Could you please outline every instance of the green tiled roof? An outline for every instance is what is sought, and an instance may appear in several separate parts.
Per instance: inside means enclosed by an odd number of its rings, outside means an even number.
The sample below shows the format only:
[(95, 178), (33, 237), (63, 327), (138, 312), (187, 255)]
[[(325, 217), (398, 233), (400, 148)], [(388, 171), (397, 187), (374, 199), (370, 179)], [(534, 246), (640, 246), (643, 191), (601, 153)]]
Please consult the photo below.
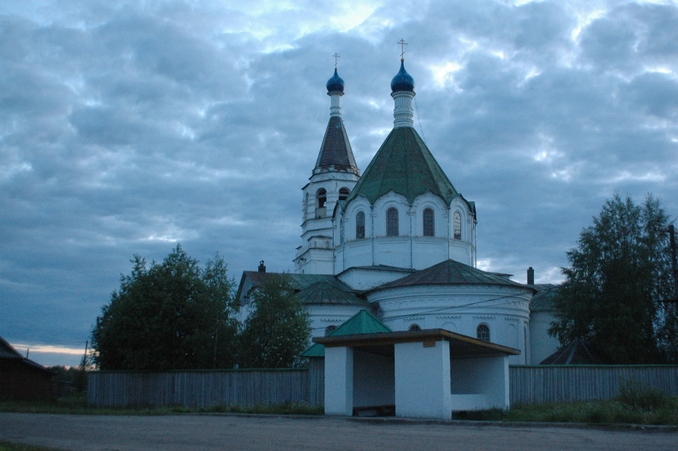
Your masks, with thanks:
[[(355, 291), (332, 275), (312, 274), (284, 274), (289, 278), (290, 282), (301, 302), (305, 304), (362, 304), (367, 305), (366, 301), (358, 297)], [(254, 286), (261, 287), (266, 279), (272, 277), (280, 277), (282, 273), (273, 273), (253, 271), (244, 271), (237, 293), (237, 298), (240, 298), (245, 280), (249, 279)]]
[(465, 264), (450, 259), (437, 264), (376, 288), (375, 291), (383, 289), (408, 286), (423, 285), (496, 285), (517, 287), (535, 291), (531, 286), (523, 285), (496, 274), (483, 271)]
[(379, 320), (366, 310), (362, 310), (347, 320), (340, 326), (327, 335), (330, 336), (351, 335), (358, 334), (382, 333), (391, 332), (393, 331), (385, 325)]
[(326, 281), (322, 281), (313, 284), (296, 293), (296, 297), (304, 304), (363, 304), (368, 305), (368, 303), (351, 292), (346, 291), (333, 284)]
[(347, 202), (361, 195), (366, 197), (372, 203), (391, 190), (406, 197), (410, 203), (418, 196), (429, 191), (439, 196), (449, 203), (452, 198), (459, 195), (448, 178), (414, 128), (408, 127), (400, 127), (392, 130), (365, 171), (350, 195)]
[[(347, 320), (340, 326), (327, 335), (330, 336), (337, 336), (361, 334), (386, 333), (393, 331), (366, 310), (362, 310)], [(325, 346), (317, 343), (315, 343), (304, 351), (301, 355), (303, 357), (325, 357)]]

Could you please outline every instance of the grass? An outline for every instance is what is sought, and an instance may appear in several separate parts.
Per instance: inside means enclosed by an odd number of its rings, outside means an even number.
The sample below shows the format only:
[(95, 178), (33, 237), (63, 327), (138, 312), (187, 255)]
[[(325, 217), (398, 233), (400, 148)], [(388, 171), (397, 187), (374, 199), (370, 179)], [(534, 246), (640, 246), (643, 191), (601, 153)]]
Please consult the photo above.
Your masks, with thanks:
[(215, 405), (202, 408), (191, 408), (180, 406), (101, 408), (87, 406), (87, 394), (78, 394), (53, 400), (41, 401), (0, 401), (0, 411), (5, 412), (63, 414), (98, 415), (168, 415), (186, 413), (241, 413), (264, 414), (301, 415), (320, 415), (324, 414), (323, 407), (313, 407), (303, 403), (289, 403), (269, 406), (259, 405), (245, 408), (238, 406)]
[(517, 406), (506, 412), (499, 410), (492, 410), (476, 412), (467, 412), (454, 417), (460, 419), (500, 421), (513, 422), (571, 422), (593, 424), (627, 424), (650, 425), (678, 425), (678, 398), (669, 396), (659, 390), (642, 387), (639, 383), (632, 381), (622, 384), (617, 398), (611, 400), (582, 402), (541, 404)]
[(38, 446), (29, 445), (25, 444), (8, 442), (4, 441), (0, 441), (0, 451), (51, 451), (56, 450), (53, 448)]
[[(603, 424), (674, 425), (678, 425), (678, 397), (671, 397), (658, 390), (644, 387), (637, 382), (630, 381), (621, 385), (618, 396), (613, 400), (514, 406), (510, 411), (492, 410), (455, 414), (455, 419), (482, 420), (512, 422), (549, 422)], [(10, 412), (97, 415), (166, 415), (188, 413), (235, 413), (289, 415), (323, 415), (323, 406), (314, 407), (301, 403), (291, 403), (269, 406), (259, 405), (245, 408), (239, 406), (215, 405), (203, 408), (190, 408), (179, 406), (170, 406), (151, 408), (132, 407), (122, 408), (97, 408), (88, 406), (85, 394), (79, 394), (50, 401), (22, 402), (0, 401), (0, 411)], [(0, 451), (4, 449), (1, 442)]]

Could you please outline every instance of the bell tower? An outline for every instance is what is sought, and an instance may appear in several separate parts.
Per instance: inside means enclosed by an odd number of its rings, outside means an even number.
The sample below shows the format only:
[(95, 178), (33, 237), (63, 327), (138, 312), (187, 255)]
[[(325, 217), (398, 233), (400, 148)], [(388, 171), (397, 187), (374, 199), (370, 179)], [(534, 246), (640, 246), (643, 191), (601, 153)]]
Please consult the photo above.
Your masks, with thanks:
[(335, 64), (334, 75), (326, 82), (327, 93), (331, 100), (329, 121), (314, 169), (308, 183), (302, 189), (303, 194), (302, 205), (302, 244), (298, 247), (294, 261), (296, 273), (327, 274), (334, 274), (333, 212), (337, 203), (346, 200), (360, 177), (360, 172), (357, 167), (341, 115), (340, 99), (344, 94), (344, 81), (338, 76), (335, 53)]

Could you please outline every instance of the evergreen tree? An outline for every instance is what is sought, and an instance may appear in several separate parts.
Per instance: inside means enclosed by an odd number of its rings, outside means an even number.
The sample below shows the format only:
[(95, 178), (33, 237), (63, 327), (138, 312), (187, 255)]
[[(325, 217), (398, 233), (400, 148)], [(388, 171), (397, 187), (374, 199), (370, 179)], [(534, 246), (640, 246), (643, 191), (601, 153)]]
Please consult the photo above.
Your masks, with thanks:
[(133, 267), (130, 275), (121, 277), (121, 285), (118, 291), (113, 292), (110, 303), (102, 308), (102, 314), (92, 332), (92, 343), (95, 350), (95, 361), (101, 370), (117, 369), (150, 370), (219, 368), (232, 367), (235, 362), (237, 330), (237, 322), (233, 317), (233, 282), (227, 278), (226, 265), (218, 255), (203, 268), (199, 266), (198, 261), (189, 257), (178, 244), (162, 263), (151, 262), (150, 267), (143, 258), (137, 255), (132, 259)]
[(252, 303), (253, 311), (245, 321), (244, 328), (240, 336), (240, 366), (251, 368), (281, 368), (297, 366), (301, 363), (298, 355), (308, 346), (310, 333), (310, 325), (309, 316), (303, 305), (295, 296), (290, 277), (284, 274), (268, 274), (261, 287), (257, 288), (252, 295)]
[(673, 283), (669, 248), (666, 231), (670, 220), (657, 199), (649, 194), (642, 205), (635, 205), (630, 196), (623, 199), (617, 194), (605, 203), (599, 216), (593, 218), (593, 224), (582, 231), (576, 248), (566, 253), (571, 267), (563, 269), (566, 280), (561, 287), (555, 301), (557, 317), (549, 332), (564, 344), (576, 338), (582, 338), (602, 357), (615, 364), (657, 363), (676, 359), (676, 310), (674, 305), (660, 302), (673, 297)]

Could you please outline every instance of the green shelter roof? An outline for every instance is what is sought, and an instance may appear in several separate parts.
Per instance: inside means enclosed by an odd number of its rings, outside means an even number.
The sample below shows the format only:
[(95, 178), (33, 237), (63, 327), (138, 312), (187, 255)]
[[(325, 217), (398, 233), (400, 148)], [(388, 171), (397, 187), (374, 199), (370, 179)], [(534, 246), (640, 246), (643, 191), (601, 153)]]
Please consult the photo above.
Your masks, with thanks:
[[(327, 335), (330, 336), (340, 336), (347, 335), (368, 334), (392, 332), (393, 331), (378, 319), (366, 310), (362, 310), (343, 323), (337, 328)], [(304, 351), (301, 355), (303, 357), (325, 357), (325, 346), (320, 344), (315, 343)]]
[(417, 196), (424, 194), (428, 191), (439, 196), (448, 203), (455, 197), (460, 195), (455, 189), (450, 181), (414, 128), (410, 127), (400, 127), (392, 130), (374, 157), (350, 195), (347, 202), (361, 195), (366, 197), (372, 203), (390, 191), (403, 195), (412, 203)]

